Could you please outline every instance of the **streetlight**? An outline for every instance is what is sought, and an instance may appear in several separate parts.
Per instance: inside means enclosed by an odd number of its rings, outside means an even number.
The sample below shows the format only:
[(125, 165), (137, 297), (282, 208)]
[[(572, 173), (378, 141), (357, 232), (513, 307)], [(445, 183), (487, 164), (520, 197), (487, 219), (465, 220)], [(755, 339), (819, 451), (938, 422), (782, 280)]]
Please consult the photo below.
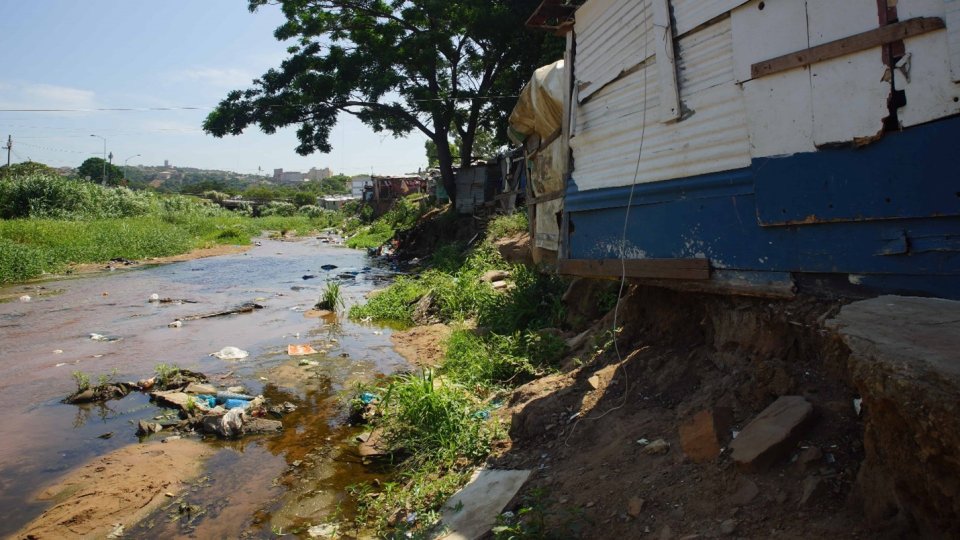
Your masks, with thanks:
[(103, 165), (102, 178), (102, 182), (105, 186), (106, 178), (106, 158), (107, 160), (106, 151), (106, 138), (95, 134), (91, 134), (90, 136), (100, 138), (103, 140)]
[(125, 159), (124, 162), (123, 177), (125, 181), (127, 178), (126, 174), (127, 172), (127, 162), (134, 157), (138, 157), (142, 155), (136, 154)]

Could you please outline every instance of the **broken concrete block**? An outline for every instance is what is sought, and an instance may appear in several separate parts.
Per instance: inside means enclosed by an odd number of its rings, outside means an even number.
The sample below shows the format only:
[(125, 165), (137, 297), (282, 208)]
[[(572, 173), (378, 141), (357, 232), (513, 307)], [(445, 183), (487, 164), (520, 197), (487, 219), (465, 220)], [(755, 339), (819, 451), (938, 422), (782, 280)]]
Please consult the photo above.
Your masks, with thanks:
[(218, 389), (214, 386), (209, 384), (199, 383), (190, 383), (184, 390), (185, 393), (192, 394), (199, 394), (216, 395)]
[(768, 468), (782, 457), (795, 444), (807, 422), (813, 417), (813, 406), (801, 396), (781, 396), (764, 410), (747, 425), (730, 445), (733, 459), (741, 470), (750, 471), (761, 471)]

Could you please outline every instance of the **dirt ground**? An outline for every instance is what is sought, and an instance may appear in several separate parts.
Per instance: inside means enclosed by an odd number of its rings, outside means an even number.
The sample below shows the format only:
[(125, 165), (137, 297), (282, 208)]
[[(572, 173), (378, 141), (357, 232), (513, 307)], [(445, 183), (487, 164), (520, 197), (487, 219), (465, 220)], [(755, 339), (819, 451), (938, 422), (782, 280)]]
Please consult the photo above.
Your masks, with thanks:
[(445, 324), (431, 324), (433, 325), (415, 327), (408, 330), (394, 332), (391, 336), (391, 340), (397, 353), (413, 364), (423, 367), (436, 366), (442, 359), (445, 351), (444, 343), (453, 330)]
[(36, 495), (37, 501), (55, 501), (54, 505), (18, 532), (16, 538), (27, 539), (80, 538), (102, 538), (115, 531), (118, 525), (129, 528), (177, 493), (185, 483), (200, 473), (205, 458), (214, 452), (210, 446), (199, 442), (183, 439), (128, 446), (94, 460), (66, 476), (56, 484), (45, 488)]
[[(237, 254), (245, 252), (251, 249), (253, 245), (215, 245), (211, 247), (195, 249), (189, 252), (172, 256), (148, 258), (141, 261), (135, 261), (140, 265), (146, 264), (153, 265), (189, 261), (203, 258)], [(102, 263), (71, 264), (67, 273), (73, 275), (83, 275), (110, 271), (111, 266), (118, 269), (130, 267), (122, 264)]]

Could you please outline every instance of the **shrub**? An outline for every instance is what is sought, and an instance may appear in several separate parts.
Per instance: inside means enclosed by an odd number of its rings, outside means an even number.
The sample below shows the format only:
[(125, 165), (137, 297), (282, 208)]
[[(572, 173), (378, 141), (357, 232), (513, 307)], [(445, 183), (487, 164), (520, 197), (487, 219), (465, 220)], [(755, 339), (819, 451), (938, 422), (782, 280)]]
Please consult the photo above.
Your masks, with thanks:
[(312, 218), (319, 218), (329, 211), (324, 209), (317, 206), (308, 204), (300, 207), (297, 212), (300, 216), (301, 215)]
[(520, 209), (513, 214), (498, 216), (489, 223), (487, 230), (487, 239), (492, 240), (502, 238), (523, 232), (529, 231), (529, 223), (527, 214), (525, 209)]
[(261, 216), (267, 217), (268, 216), (282, 216), (287, 217), (294, 216), (297, 211), (297, 207), (293, 204), (281, 201), (272, 201), (261, 209)]

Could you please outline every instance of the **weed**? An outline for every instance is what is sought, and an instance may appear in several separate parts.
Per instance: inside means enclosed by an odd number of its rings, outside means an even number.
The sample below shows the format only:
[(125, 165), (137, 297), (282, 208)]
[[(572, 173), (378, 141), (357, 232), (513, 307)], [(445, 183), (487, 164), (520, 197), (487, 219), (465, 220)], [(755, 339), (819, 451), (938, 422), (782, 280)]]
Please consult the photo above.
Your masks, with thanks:
[(521, 498), (521, 506), (515, 514), (511, 512), (505, 512), (497, 517), (497, 525), (491, 530), (496, 540), (530, 540), (547, 538), (547, 528), (546, 521), (548, 501), (546, 495), (546, 490), (542, 488), (535, 488)]
[(90, 388), (90, 380), (89, 376), (85, 373), (78, 370), (73, 372), (72, 375), (77, 389), (77, 393), (82, 392)]
[(527, 213), (523, 208), (512, 214), (499, 216), (489, 223), (487, 230), (487, 240), (495, 240), (523, 232), (529, 231), (529, 223)]
[(334, 280), (327, 280), (324, 288), (318, 301), (315, 306), (316, 309), (320, 309), (332, 311), (338, 311), (346, 306), (341, 293), (341, 287), (339, 282)]
[(154, 369), (155, 375), (155, 385), (160, 388), (164, 388), (174, 380), (180, 374), (180, 368), (175, 365), (168, 365), (164, 363), (161, 363), (156, 365)]

